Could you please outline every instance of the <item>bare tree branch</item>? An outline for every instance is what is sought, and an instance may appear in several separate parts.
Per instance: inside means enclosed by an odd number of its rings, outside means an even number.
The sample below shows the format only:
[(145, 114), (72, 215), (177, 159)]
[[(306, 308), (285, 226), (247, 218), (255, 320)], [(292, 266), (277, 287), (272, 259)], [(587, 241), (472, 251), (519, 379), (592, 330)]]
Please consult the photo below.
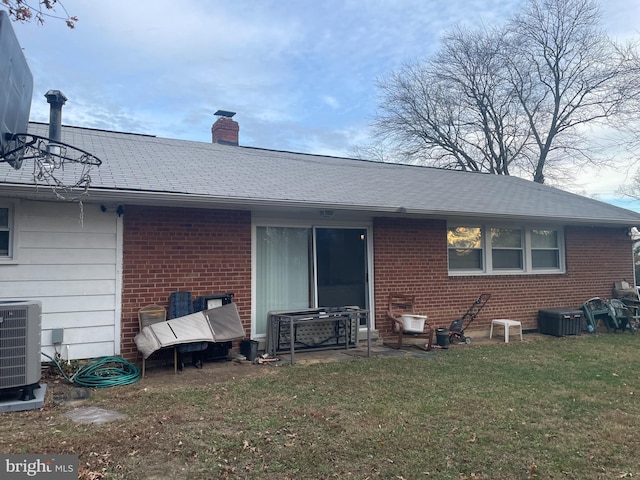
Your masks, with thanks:
[(626, 130), (640, 136), (640, 73), (637, 47), (632, 44), (621, 46), (614, 43), (600, 28), (600, 11), (592, 0), (528, 0), (526, 6), (501, 29), (466, 30), (458, 27), (443, 37), (441, 48), (432, 58), (404, 67), (379, 84), (381, 100), (374, 124), (375, 132), (405, 155), (434, 166), (507, 175), (525, 173), (542, 184), (547, 174), (554, 175), (572, 164), (602, 161), (586, 135), (592, 127), (614, 126), (619, 129), (623, 120)]
[[(75, 24), (79, 19), (75, 16), (70, 16), (62, 3), (58, 0), (37, 0), (37, 6), (33, 6), (33, 3), (26, 0), (1, 0), (2, 5), (7, 9), (9, 16), (13, 21), (22, 22), (27, 22), (34, 20), (39, 24), (44, 24), (47, 17), (48, 18), (63, 20), (70, 29), (75, 28)], [(64, 16), (56, 15), (56, 6), (59, 6), (64, 12)]]

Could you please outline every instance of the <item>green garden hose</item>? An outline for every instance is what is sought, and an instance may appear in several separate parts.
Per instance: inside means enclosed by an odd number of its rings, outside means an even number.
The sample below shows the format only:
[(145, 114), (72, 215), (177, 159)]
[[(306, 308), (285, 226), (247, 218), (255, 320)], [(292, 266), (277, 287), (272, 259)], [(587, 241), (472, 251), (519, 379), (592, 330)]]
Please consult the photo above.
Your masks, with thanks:
[(68, 377), (65, 373), (57, 359), (55, 359), (46, 354), (41, 353), (55, 363), (65, 379), (72, 383), (87, 387), (105, 388), (115, 386), (127, 385), (137, 382), (141, 377), (141, 373), (138, 367), (122, 358), (117, 356), (110, 356), (89, 360), (80, 366), (80, 368), (74, 373), (72, 377)]

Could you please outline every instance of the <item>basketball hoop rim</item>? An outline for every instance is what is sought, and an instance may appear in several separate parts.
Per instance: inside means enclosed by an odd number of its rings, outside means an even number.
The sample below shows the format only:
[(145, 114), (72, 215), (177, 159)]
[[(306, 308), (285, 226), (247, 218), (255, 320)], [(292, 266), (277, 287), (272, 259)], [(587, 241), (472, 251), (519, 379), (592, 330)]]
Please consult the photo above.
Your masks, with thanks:
[[(0, 152), (0, 162), (8, 162), (7, 156), (8, 157), (21, 150), (26, 150), (30, 147), (32, 147), (39, 141), (43, 141), (48, 142), (49, 145), (61, 146), (73, 150), (82, 154), (82, 159), (77, 159), (66, 157), (64, 159), (71, 162), (86, 164), (99, 167), (102, 163), (100, 159), (94, 155), (78, 147), (59, 141), (54, 140), (50, 138), (34, 134), (24, 133), (15, 133), (17, 134), (5, 133), (5, 139), (9, 141), (14, 140), (18, 140), (21, 136), (25, 139), (20, 146), (11, 150), (4, 152)], [(25, 160), (36, 158), (35, 156), (26, 156), (22, 159)]]

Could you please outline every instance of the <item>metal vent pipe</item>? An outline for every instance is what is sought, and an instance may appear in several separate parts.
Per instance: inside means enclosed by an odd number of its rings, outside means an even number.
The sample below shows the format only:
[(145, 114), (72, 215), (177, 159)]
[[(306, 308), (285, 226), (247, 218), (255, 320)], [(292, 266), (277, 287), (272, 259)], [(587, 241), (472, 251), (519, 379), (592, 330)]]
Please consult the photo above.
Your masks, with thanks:
[(45, 95), (47, 101), (50, 105), (49, 134), (49, 139), (55, 142), (61, 142), (62, 114), (62, 107), (67, 100), (66, 96), (59, 90), (49, 90)]

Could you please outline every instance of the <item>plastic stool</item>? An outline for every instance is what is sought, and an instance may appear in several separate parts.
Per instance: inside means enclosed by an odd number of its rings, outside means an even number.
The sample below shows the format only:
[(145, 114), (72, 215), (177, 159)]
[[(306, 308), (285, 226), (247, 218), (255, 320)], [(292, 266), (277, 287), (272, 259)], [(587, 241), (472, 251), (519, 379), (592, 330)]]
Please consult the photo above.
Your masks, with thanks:
[(505, 343), (509, 343), (509, 331), (510, 327), (515, 326), (519, 327), (520, 336), (520, 340), (523, 341), (522, 332), (522, 326), (520, 321), (511, 320), (505, 319), (496, 319), (491, 321), (491, 325), (490, 334), (489, 338), (492, 339), (494, 325), (502, 325), (504, 328), (504, 333)]

